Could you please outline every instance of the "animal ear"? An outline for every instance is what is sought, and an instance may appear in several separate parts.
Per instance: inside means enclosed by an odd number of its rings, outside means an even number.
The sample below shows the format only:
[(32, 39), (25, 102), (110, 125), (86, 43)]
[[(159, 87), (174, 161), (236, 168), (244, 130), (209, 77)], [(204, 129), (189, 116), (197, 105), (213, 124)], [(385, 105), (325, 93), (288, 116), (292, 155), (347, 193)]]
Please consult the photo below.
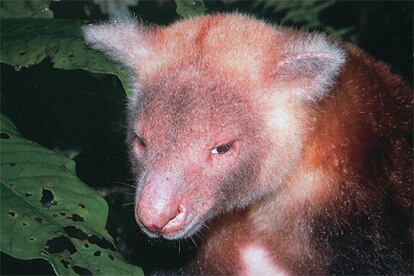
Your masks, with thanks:
[(284, 89), (293, 90), (292, 92), (298, 95), (301, 99), (314, 101), (323, 97), (334, 83), (336, 78), (340, 71), (342, 66), (345, 62), (345, 54), (343, 50), (336, 45), (328, 41), (323, 35), (315, 34), (310, 34), (296, 37), (287, 46), (281, 59), (276, 65), (274, 76), (278, 84), (281, 84)]
[(113, 59), (135, 71), (142, 60), (142, 59), (148, 55), (151, 49), (150, 36), (150, 32), (140, 25), (135, 20), (129, 19), (123, 19), (96, 25), (87, 25), (83, 27), (84, 38), (89, 46), (95, 49), (102, 51)]

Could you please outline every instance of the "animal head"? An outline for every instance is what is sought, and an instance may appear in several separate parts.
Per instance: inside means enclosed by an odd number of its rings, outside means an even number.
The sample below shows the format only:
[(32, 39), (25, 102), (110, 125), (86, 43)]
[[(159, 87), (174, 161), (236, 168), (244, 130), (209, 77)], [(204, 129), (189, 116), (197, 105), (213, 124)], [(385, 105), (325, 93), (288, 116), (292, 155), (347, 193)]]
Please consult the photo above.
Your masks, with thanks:
[(205, 221), (221, 213), (244, 207), (261, 197), (265, 193), (276, 191), (300, 158), (307, 106), (323, 98), (328, 91), (345, 59), (343, 51), (321, 35), (300, 33), (268, 25), (248, 17), (237, 15), (226, 15), (206, 16), (178, 22), (168, 27), (145, 27), (131, 20), (86, 26), (84, 30), (86, 41), (94, 48), (102, 51), (129, 68), (135, 81), (135, 93), (130, 100), (127, 142), (130, 148), (130, 157), (137, 184), (135, 216), (138, 224), (150, 237), (162, 236), (169, 239), (188, 237), (200, 229)]

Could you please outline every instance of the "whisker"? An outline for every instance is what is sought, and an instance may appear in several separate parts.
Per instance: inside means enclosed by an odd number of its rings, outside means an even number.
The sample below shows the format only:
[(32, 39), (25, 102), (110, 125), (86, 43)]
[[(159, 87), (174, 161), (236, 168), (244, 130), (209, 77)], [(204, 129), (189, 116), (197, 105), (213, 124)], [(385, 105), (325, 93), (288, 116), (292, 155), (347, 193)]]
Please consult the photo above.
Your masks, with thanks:
[(127, 183), (128, 182), (116, 181), (112, 181), (108, 183), (111, 184), (117, 184), (122, 185), (136, 189), (135, 188), (137, 187), (133, 184)]
[(201, 224), (201, 228), (206, 230), (210, 230), (210, 228), (206, 222), (205, 222)]
[(190, 238), (192, 242), (195, 246), (198, 250), (198, 246), (193, 237), (192, 235)]
[(133, 192), (123, 192), (126, 194), (131, 195), (135, 195), (137, 193)]

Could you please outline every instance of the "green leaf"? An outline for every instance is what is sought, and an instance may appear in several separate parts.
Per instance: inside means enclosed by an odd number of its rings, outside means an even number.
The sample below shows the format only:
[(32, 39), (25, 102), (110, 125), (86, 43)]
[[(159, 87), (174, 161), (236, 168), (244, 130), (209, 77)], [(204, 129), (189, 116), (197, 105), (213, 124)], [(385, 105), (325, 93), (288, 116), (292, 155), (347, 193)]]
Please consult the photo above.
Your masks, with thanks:
[(77, 69), (81, 69), (96, 73), (114, 74), (120, 79), (128, 95), (132, 94), (131, 85), (127, 72), (99, 53), (87, 47), (82, 36), (81, 27), (84, 23), (80, 21), (70, 20), (46, 19), (2, 19), (0, 23), (1, 25), (1, 38), (0, 42), (1, 52), (0, 61), (11, 65), (18, 69), (21, 67), (27, 67), (39, 63), (44, 59), (49, 57), (55, 68), (70, 70)]
[(206, 8), (203, 0), (175, 0), (176, 6), (177, 6), (176, 10), (177, 14), (178, 14), (183, 17), (191, 17), (201, 15), (207, 10)]
[(0, 115), (0, 138), (1, 154), (0, 167), (0, 190), (1, 198), (0, 221), (1, 231), (0, 250), (14, 257), (25, 260), (39, 258), (47, 260), (58, 275), (72, 275), (92, 273), (94, 275), (142, 275), (141, 269), (126, 262), (114, 247), (112, 238), (105, 229), (106, 220), (108, 215), (108, 208), (104, 199), (78, 179), (75, 173), (75, 165), (73, 161), (26, 139), (21, 136), (12, 122), (5, 115)]
[(51, 0), (4, 0), (0, 2), (0, 16), (2, 19), (9, 18), (54, 18), (53, 12), (49, 8)]

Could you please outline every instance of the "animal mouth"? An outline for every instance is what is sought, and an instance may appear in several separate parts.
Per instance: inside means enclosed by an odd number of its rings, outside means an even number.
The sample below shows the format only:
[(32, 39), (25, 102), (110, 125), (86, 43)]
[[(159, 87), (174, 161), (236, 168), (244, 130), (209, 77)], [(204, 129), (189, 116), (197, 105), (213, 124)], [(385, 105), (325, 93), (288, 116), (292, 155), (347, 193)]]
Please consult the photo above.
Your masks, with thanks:
[[(158, 233), (156, 233), (149, 231), (146, 227), (141, 224), (140, 225), (141, 230), (148, 236), (152, 238), (159, 238), (161, 237), (168, 240), (175, 240), (188, 238), (195, 234), (202, 226), (204, 222), (203, 221), (202, 219), (193, 217), (189, 217), (188, 223), (186, 223), (184, 227), (180, 229), (178, 229), (174, 231), (164, 232), (162, 231)], [(174, 224), (175, 222), (172, 220), (170, 223)]]
[(161, 236), (166, 239), (171, 240), (181, 239), (190, 237), (198, 231), (201, 227), (203, 223), (204, 222), (200, 219), (195, 218), (191, 218), (189, 223), (187, 223), (185, 227), (181, 229), (176, 232), (172, 232), (167, 234), (162, 234), (161, 232)]

